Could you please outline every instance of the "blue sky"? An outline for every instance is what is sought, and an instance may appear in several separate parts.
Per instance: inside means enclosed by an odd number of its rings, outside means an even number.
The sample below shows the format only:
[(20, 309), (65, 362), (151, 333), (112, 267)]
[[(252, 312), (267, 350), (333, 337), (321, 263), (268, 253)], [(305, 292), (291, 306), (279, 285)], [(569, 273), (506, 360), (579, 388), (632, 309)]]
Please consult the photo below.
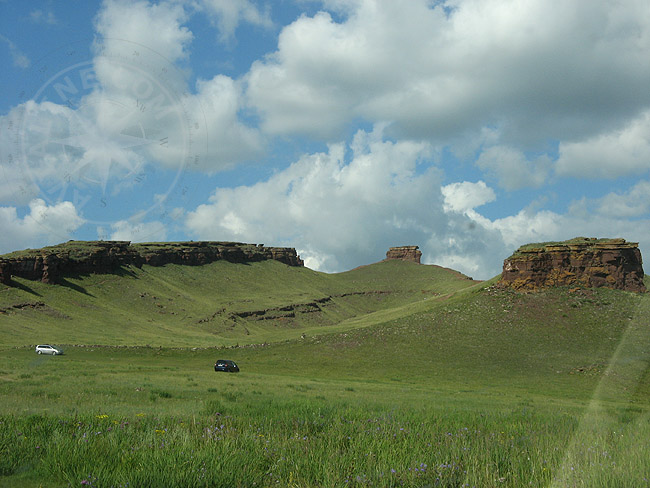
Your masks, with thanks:
[(12, 2), (0, 0), (0, 168), (0, 252), (53, 244), (70, 239), (169, 240), (230, 240), (296, 247), (310, 268), (334, 273), (380, 260), (390, 245), (420, 245), (425, 263), (440, 264), (483, 279), (499, 274), (503, 259), (521, 244), (578, 237), (620, 237), (640, 243), (642, 254), (650, 252), (650, 10), (646, 0), (574, 0), (567, 2), (492, 0), (305, 0), (259, 1), (245, 0)]

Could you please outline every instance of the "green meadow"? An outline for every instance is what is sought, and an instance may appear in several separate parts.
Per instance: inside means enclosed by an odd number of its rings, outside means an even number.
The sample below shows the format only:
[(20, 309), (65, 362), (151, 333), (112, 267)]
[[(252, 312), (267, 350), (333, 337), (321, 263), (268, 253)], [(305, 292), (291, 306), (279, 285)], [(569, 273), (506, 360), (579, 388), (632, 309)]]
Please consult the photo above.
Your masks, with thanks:
[[(69, 277), (58, 286), (17, 279), (0, 293), (0, 487), (162, 487), (286, 487), (521, 487), (635, 487), (650, 486), (650, 296), (603, 289), (555, 289), (526, 294), (496, 288), (496, 279), (481, 283), (444, 268), (388, 261), (333, 275), (267, 262), (246, 265), (221, 262), (199, 267), (126, 268), (118, 274)], [(240, 374), (214, 373), (213, 364), (219, 358), (236, 360)], [(32, 347), (41, 342), (63, 347), (64, 356), (38, 356)]]

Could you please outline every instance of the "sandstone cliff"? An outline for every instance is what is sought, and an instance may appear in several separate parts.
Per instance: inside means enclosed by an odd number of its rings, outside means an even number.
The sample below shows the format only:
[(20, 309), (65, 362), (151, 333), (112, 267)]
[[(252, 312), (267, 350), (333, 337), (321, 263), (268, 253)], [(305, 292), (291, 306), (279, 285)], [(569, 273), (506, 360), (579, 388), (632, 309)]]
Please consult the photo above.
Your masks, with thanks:
[(623, 239), (576, 238), (568, 241), (553, 243), (531, 244), (521, 247), (510, 257), (504, 261), (500, 285), (525, 290), (533, 290), (546, 287), (566, 285), (570, 286), (603, 287), (638, 292), (646, 292), (643, 280), (644, 276), (641, 254), (636, 243), (627, 242)]
[(82, 274), (101, 274), (114, 272), (120, 268), (129, 265), (140, 267), (144, 264), (159, 266), (167, 264), (201, 265), (220, 260), (238, 263), (253, 262), (267, 260), (276, 260), (291, 266), (303, 266), (304, 263), (293, 248), (267, 247), (262, 245), (227, 242), (202, 241), (198, 242), (154, 243), (132, 244), (128, 241), (71, 241), (66, 243), (37, 250), (28, 250), (11, 253), (0, 257), (0, 282), (10, 284), (12, 276), (52, 283), (58, 282), (61, 277)]
[(411, 261), (420, 264), (420, 261), (422, 253), (419, 249), (419, 246), (399, 246), (397, 247), (390, 247), (386, 254), (386, 260), (396, 260)]

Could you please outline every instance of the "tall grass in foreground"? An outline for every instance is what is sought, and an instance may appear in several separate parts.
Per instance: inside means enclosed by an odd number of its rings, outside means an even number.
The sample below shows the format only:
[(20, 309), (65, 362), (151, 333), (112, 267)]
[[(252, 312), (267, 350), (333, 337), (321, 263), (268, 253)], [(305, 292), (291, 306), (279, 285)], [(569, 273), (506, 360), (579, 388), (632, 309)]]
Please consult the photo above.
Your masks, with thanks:
[[(199, 417), (153, 417), (144, 412), (128, 418), (114, 416), (109, 412), (72, 418), (37, 415), (25, 417), (0, 416), (0, 475), (9, 476), (28, 469), (36, 478), (59, 482), (59, 486), (138, 487), (337, 486), (440, 486), (444, 487), (527, 486), (551, 486), (564, 469), (573, 473), (570, 486), (646, 486), (650, 477), (650, 458), (647, 454), (650, 425), (647, 412), (625, 412), (613, 431), (599, 429), (599, 436), (589, 436), (589, 445), (576, 446), (573, 437), (580, 420), (571, 415), (550, 415), (519, 408), (508, 413), (488, 412), (393, 411), (331, 406), (318, 408), (306, 402), (287, 406), (270, 404), (246, 415), (224, 414), (216, 401)], [(574, 444), (569, 463), (565, 456), (568, 445)]]

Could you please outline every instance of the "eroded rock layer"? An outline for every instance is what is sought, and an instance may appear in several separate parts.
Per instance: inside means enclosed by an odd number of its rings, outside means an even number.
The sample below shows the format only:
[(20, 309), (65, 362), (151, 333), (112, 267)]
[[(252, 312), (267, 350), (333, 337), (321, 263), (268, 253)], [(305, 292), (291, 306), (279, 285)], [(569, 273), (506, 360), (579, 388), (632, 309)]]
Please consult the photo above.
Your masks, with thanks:
[(132, 244), (128, 241), (71, 241), (66, 243), (41, 249), (21, 251), (0, 256), (0, 281), (9, 285), (12, 276), (52, 283), (59, 281), (61, 277), (85, 274), (102, 274), (114, 272), (120, 268), (129, 265), (140, 267), (144, 264), (155, 266), (162, 266), (167, 264), (202, 265), (221, 260), (237, 263), (254, 262), (266, 260), (276, 260), (291, 266), (303, 266), (304, 264), (294, 248), (266, 247), (262, 245), (227, 242), (202, 241), (198, 242), (152, 243)]
[(504, 261), (500, 285), (525, 290), (532, 290), (554, 286), (568, 286), (603, 287), (638, 292), (646, 292), (641, 254), (637, 243), (627, 242), (623, 239), (576, 238), (568, 241), (554, 243), (532, 244), (521, 247), (510, 257)]
[(390, 247), (386, 254), (386, 260), (396, 260), (412, 261), (420, 264), (420, 261), (422, 253), (419, 249), (419, 246), (400, 246), (396, 247)]

